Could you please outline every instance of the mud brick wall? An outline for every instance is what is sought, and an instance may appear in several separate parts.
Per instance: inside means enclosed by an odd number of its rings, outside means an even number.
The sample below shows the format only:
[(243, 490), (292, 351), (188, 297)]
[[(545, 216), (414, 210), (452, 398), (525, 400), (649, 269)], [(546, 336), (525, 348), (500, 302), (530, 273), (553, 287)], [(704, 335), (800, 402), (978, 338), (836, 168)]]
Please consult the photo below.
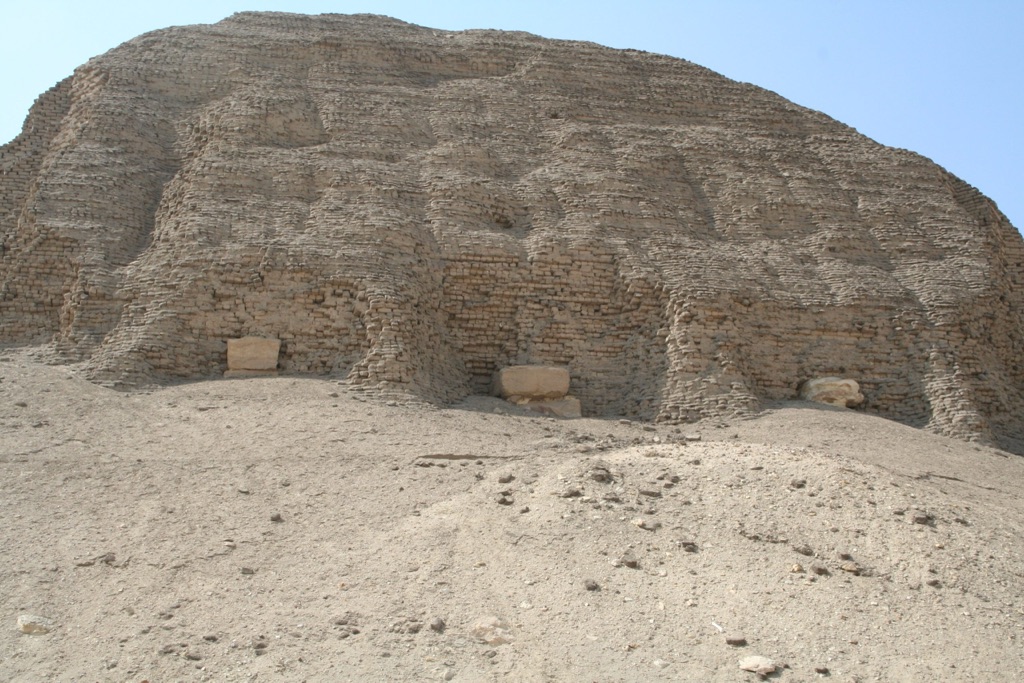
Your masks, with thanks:
[(435, 31), (380, 17), (242, 13), (214, 25), (168, 29), (139, 37), (85, 64), (35, 103), (20, 137), (0, 149), (0, 342), (11, 344), (49, 342), (56, 357), (82, 362), (95, 380), (130, 386), (162, 379), (218, 376), (226, 367), (225, 340), (254, 334), (282, 339), (280, 368), (287, 373), (333, 376), (369, 390), (411, 392), (441, 402), (488, 390), (494, 370), (513, 363), (565, 364), (585, 413), (677, 421), (756, 411), (768, 401), (795, 398), (802, 380), (838, 374), (861, 382), (867, 411), (960, 437), (1024, 444), (1024, 341), (1022, 335), (1024, 243), (992, 202), (924, 157), (878, 145), (828, 117), (679, 59), (514, 33)]

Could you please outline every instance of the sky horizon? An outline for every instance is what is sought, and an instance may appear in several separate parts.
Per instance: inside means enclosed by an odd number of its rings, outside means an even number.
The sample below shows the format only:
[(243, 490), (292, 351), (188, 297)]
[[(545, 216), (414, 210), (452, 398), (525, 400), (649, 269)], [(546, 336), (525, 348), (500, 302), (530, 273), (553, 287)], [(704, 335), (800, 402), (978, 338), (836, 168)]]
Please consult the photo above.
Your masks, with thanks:
[(632, 2), (528, 0), (494, 6), (462, 0), (295, 0), (285, 3), (262, 0), (182, 0), (173, 4), (132, 4), (108, 0), (38, 0), (5, 8), (7, 35), (0, 47), (0, 89), (6, 105), (0, 112), (0, 146), (16, 137), (34, 99), (90, 59), (142, 33), (175, 25), (214, 23), (238, 11), (286, 11), (313, 14), (331, 12), (384, 14), (415, 24), (449, 30), (484, 28), (525, 31), (550, 38), (585, 40), (612, 47), (638, 49), (687, 59), (733, 79), (771, 90), (799, 105), (823, 112), (884, 145), (908, 149), (928, 157), (991, 198), (1018, 229), (1024, 228), (1024, 169), (1024, 130), (1019, 112), (1024, 99), (1024, 43), (1016, 36), (1024, 25), (1024, 3), (977, 0), (969, 5), (951, 0), (878, 0), (814, 2), (783, 0), (768, 3), (751, 0), (636, 0)]

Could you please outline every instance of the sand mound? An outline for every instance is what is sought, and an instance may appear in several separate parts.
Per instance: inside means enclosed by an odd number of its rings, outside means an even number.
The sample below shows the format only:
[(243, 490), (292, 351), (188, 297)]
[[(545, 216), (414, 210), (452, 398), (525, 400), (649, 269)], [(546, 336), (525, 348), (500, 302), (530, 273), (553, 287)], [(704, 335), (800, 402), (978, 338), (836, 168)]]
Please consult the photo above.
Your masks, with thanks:
[[(6, 680), (255, 680), (503, 680), (714, 681), (757, 680), (738, 665), (752, 655), (770, 659), (782, 680), (811, 681), (826, 669), (835, 680), (1011, 680), (1024, 664), (1020, 642), (1024, 516), (1016, 486), (1024, 471), (1020, 458), (852, 412), (804, 403), (777, 404), (757, 419), (671, 427), (616, 420), (559, 421), (523, 415), (500, 399), (479, 397), (445, 410), (416, 401), (370, 402), (333, 380), (288, 377), (195, 382), (132, 395), (97, 387), (61, 367), (38, 366), (23, 354), (7, 354), (0, 363), (0, 539), (1, 667)], [(16, 629), (22, 614), (46, 618), (51, 631), (31, 636)]]

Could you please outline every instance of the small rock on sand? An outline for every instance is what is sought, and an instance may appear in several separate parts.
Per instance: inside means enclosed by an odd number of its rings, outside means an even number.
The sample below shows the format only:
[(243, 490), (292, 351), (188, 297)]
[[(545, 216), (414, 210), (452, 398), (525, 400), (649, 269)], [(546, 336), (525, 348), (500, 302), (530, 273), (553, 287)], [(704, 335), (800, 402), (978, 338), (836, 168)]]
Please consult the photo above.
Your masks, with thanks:
[(42, 635), (50, 632), (53, 627), (53, 622), (48, 618), (36, 615), (26, 614), (21, 614), (17, 619), (17, 624), (18, 630), (25, 634), (36, 635)]
[(768, 658), (761, 656), (748, 656), (739, 661), (739, 668), (743, 670), (752, 672), (762, 676), (766, 676), (776, 671), (776, 665)]
[(474, 621), (470, 629), (470, 633), (473, 638), (489, 645), (495, 646), (510, 643), (512, 640), (508, 630), (508, 624), (504, 620), (494, 616), (485, 616)]

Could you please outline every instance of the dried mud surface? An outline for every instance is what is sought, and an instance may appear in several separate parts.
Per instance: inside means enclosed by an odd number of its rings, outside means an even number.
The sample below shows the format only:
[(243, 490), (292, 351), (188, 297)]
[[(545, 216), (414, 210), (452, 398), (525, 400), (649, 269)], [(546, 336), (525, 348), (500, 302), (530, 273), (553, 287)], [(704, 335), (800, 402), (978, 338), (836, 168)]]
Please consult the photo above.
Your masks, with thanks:
[[(772, 659), (780, 681), (1012, 680), (1024, 666), (1021, 479), (1024, 463), (1018, 456), (926, 433), (872, 416), (802, 403), (777, 403), (755, 418), (675, 427), (607, 419), (561, 421), (525, 414), (497, 399), (476, 396), (448, 409), (410, 400), (375, 402), (333, 380), (294, 377), (194, 382), (123, 394), (88, 383), (70, 366), (41, 365), (24, 349), (0, 353), (0, 516), (0, 677), (16, 681), (427, 681), (756, 681), (738, 662), (754, 654)], [(27, 635), (16, 629), (21, 614), (42, 615), (54, 625), (47, 634)], [(502, 630), (474, 630), (479, 620), (494, 617)]]

